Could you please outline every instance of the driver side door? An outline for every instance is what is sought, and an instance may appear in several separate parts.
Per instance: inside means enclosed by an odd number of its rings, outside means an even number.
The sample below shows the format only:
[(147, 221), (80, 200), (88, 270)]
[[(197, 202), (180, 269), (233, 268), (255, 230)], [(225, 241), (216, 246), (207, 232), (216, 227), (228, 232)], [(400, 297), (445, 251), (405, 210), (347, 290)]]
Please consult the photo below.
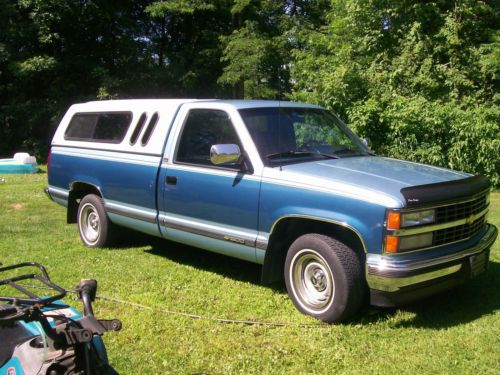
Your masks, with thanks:
[(244, 169), (240, 164), (214, 165), (210, 160), (210, 147), (216, 144), (237, 144), (243, 153), (244, 147), (229, 115), (225, 110), (209, 108), (190, 108), (184, 115), (183, 121), (177, 125), (180, 127), (172, 159), (162, 164), (159, 181), (161, 187), (160, 218), (161, 233), (165, 238), (250, 261), (256, 262), (255, 248), (257, 236), (258, 206), (260, 179)]

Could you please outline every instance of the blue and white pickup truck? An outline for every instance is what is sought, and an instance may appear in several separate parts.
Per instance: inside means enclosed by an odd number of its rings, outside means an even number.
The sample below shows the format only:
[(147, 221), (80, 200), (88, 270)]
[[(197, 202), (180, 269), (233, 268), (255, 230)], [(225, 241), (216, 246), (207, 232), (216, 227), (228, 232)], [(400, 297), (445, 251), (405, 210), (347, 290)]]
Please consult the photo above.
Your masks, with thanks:
[(87, 247), (107, 246), (119, 226), (253, 262), (262, 264), (262, 281), (268, 283), (284, 279), (290, 297), (300, 311), (327, 322), (338, 322), (351, 317), (366, 300), (377, 306), (393, 306), (409, 302), (449, 288), (487, 269), (490, 248), (497, 236), (497, 229), (486, 221), (489, 205), (489, 181), (483, 177), (415, 163), (376, 156), (334, 115), (321, 107), (299, 103), (272, 101), (172, 100), (116, 100), (75, 104), (67, 111), (53, 138), (48, 169), (48, 196), (67, 208), (67, 223), (77, 223), (81, 239)]

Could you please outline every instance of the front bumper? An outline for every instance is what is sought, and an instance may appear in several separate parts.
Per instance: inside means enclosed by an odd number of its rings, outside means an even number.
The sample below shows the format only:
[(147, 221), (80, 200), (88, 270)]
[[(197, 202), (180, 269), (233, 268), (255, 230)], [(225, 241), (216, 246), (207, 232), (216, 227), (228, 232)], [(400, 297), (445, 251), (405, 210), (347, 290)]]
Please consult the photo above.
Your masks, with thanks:
[(487, 268), (489, 256), (489, 249), (497, 237), (498, 231), (494, 225), (489, 225), (483, 236), (475, 245), (464, 250), (446, 256), (418, 261), (401, 260), (396, 257), (368, 254), (366, 264), (366, 277), (370, 292), (370, 301), (372, 305), (389, 307), (407, 303), (441, 292), (467, 280), (482, 272)]

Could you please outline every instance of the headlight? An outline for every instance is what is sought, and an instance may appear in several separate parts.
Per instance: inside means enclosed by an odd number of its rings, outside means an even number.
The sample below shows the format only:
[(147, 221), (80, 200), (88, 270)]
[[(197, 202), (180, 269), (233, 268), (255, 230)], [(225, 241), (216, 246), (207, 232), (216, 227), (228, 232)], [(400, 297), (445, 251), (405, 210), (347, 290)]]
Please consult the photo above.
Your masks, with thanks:
[(435, 209), (427, 209), (425, 210), (402, 212), (389, 210), (387, 216), (387, 230), (398, 230), (402, 228), (406, 228), (410, 227), (423, 225), (430, 224), (435, 222)]
[[(386, 218), (386, 228), (387, 232), (384, 241), (384, 251), (387, 253), (395, 253), (419, 249), (424, 249), (433, 245), (433, 231), (429, 231), (425, 233), (426, 229), (423, 229), (424, 233), (418, 233), (421, 230), (412, 230), (411, 228), (432, 224), (436, 222), (436, 213), (435, 209), (422, 209), (418, 210), (404, 212), (397, 210), (388, 210)], [(411, 234), (416, 232), (419, 234)]]
[(433, 237), (433, 232), (417, 235), (400, 237), (399, 242), (399, 251), (404, 251), (413, 249), (430, 247), (432, 245)]
[(402, 213), (401, 218), (401, 228), (423, 225), (430, 224), (435, 222), (435, 209), (429, 209), (427, 210), (417, 211)]

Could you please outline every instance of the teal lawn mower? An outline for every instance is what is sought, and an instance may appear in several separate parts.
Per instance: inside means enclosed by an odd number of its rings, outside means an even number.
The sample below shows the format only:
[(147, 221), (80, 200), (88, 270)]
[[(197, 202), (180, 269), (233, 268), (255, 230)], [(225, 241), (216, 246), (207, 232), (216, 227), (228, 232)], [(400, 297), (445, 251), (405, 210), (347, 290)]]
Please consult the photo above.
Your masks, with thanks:
[[(76, 290), (83, 307), (83, 314), (61, 301), (69, 292), (52, 282), (45, 268), (38, 263), (29, 262), (8, 266), (0, 267), (0, 375), (23, 375), (110, 374), (118, 374), (109, 364), (104, 344), (101, 337), (106, 331), (119, 331), (122, 323), (118, 320), (103, 320), (95, 318), (92, 306), (97, 290), (97, 282), (93, 280), (82, 280)], [(43, 293), (37, 292), (43, 289)]]

